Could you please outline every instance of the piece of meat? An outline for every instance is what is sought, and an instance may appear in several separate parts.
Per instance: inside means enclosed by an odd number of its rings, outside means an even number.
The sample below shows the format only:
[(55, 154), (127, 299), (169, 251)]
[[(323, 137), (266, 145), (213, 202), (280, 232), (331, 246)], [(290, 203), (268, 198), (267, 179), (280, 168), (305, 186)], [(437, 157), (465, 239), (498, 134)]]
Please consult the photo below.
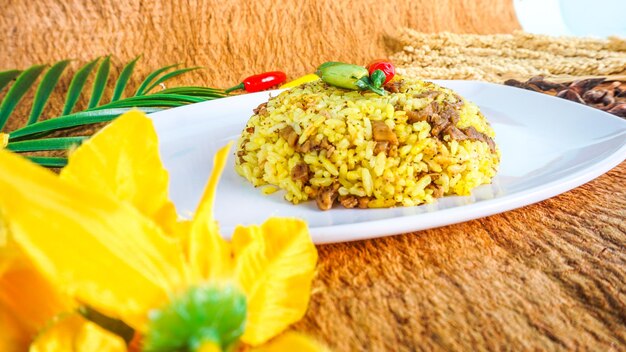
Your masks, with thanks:
[(322, 187), (318, 192), (316, 197), (316, 201), (317, 205), (320, 210), (327, 210), (331, 209), (338, 195), (337, 191), (339, 187), (339, 184), (335, 184), (328, 187)]
[(369, 198), (365, 197), (360, 197), (358, 200), (358, 206), (360, 209), (364, 209), (368, 208), (368, 204), (370, 200)]
[(438, 114), (434, 114), (430, 116), (429, 120), (431, 127), (431, 134), (434, 136), (438, 136), (450, 125), (450, 121), (446, 119), (442, 116)]
[(309, 168), (307, 164), (303, 162), (300, 162), (295, 165), (291, 170), (291, 176), (292, 180), (296, 181), (300, 181), (304, 184), (305, 183), (309, 180)]
[(434, 105), (430, 104), (425, 107), (419, 110), (415, 111), (408, 111), (407, 114), (408, 119), (407, 121), (411, 124), (422, 121), (426, 121), (429, 117), (433, 115), (434, 111), (433, 106)]
[(443, 134), (445, 135), (449, 135), (451, 139), (459, 141), (465, 140), (470, 138), (461, 130), (455, 126), (451, 125), (444, 130)]
[(458, 123), (460, 117), (458, 112), (454, 108), (448, 107), (447, 108), (443, 110), (440, 114), (443, 118), (447, 120), (451, 123), (455, 125)]
[(466, 140), (482, 141), (488, 144), (492, 152), (496, 151), (495, 143), (492, 138), (478, 131), (473, 127), (471, 126), (464, 129), (460, 129), (453, 125), (449, 125), (443, 132), (443, 135), (448, 135), (453, 140), (461, 141)]
[(377, 155), (381, 152), (387, 152), (389, 146), (389, 142), (385, 141), (380, 141), (382, 142), (376, 142), (373, 152), (374, 155)]
[(372, 121), (372, 129), (373, 139), (378, 142), (388, 142), (392, 145), (397, 145), (398, 141), (397, 137), (393, 131), (382, 121)]
[(411, 124), (418, 122), (427, 120), (426, 119), (426, 116), (422, 114), (421, 115), (419, 111), (407, 111), (407, 121), (410, 125)]
[(463, 106), (464, 104), (464, 99), (460, 96), (456, 94), (454, 94), (454, 96), (456, 99), (457, 100), (453, 103), (450, 103), (450, 106), (453, 107), (459, 108)]
[(302, 153), (307, 153), (314, 149), (315, 145), (314, 147), (311, 140), (311, 138), (309, 138), (302, 144), (296, 144), (294, 148), (297, 152)]
[(339, 199), (340, 204), (346, 208), (350, 209), (355, 207), (358, 205), (358, 201), (357, 197), (350, 195), (346, 196), (340, 196)]
[(331, 144), (326, 136), (324, 136), (320, 142), (316, 144), (315, 148), (317, 149), (321, 148), (322, 150), (326, 150), (326, 157), (329, 158), (334, 153), (336, 149), (334, 145)]
[(264, 115), (267, 113), (266, 105), (267, 107), (267, 102), (265, 103), (263, 103), (258, 106), (256, 107), (258, 108), (253, 109), (253, 113), (255, 114)]
[(477, 131), (474, 127), (471, 126), (466, 128), (463, 131), (471, 141), (472, 140), (482, 141), (488, 144), (492, 152), (495, 152), (496, 148), (495, 143), (492, 138), (482, 133)]
[(286, 126), (279, 131), (279, 135), (286, 140), (289, 146), (294, 147), (296, 144), (299, 137), (299, 136), (291, 126)]
[(331, 144), (330, 144), (327, 137), (325, 136), (324, 136), (319, 145), (322, 149), (327, 149), (333, 145)]
[(243, 157), (246, 155), (245, 151), (241, 150), (237, 152), (236, 155), (240, 164), (244, 163), (245, 161)]
[(439, 113), (441, 112), (441, 108), (440, 104), (435, 101), (434, 101), (430, 103), (433, 113)]
[(468, 138), (474, 140), (483, 140), (485, 137), (485, 135), (479, 132), (472, 126), (463, 129), (463, 131)]
[(398, 145), (392, 145), (388, 148), (388, 152), (387, 152), (389, 157), (396, 157), (398, 154)]
[(335, 147), (331, 145), (330, 147), (326, 148), (326, 158), (330, 158), (332, 156), (336, 149)]
[(402, 81), (392, 81), (383, 86), (383, 88), (391, 93), (399, 93), (402, 85)]
[(434, 91), (427, 91), (422, 93), (416, 94), (412, 97), (419, 99), (424, 98), (431, 98), (435, 99), (439, 96), (440, 92), (436, 91), (432, 90)]

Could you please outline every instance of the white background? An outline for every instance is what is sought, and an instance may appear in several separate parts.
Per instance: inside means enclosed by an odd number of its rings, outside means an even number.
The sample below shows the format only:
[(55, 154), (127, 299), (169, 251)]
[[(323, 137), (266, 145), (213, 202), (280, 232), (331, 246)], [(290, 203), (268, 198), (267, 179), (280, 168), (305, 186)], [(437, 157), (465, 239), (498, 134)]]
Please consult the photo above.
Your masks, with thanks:
[(513, 0), (519, 21), (525, 31), (538, 34), (588, 36), (603, 37), (614, 35), (626, 38), (626, 0)]

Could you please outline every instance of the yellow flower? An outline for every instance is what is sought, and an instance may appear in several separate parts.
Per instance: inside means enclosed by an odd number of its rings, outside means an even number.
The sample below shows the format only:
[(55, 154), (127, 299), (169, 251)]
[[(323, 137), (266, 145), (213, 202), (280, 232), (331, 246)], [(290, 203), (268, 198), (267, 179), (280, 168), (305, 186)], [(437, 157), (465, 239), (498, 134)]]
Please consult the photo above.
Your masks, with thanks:
[(125, 345), (122, 339), (106, 332), (95, 324), (87, 321), (75, 312), (73, 303), (57, 291), (40, 273), (12, 241), (0, 220), (0, 352), (26, 351), (30, 347), (32, 352), (69, 350), (84, 351), (117, 351)]
[(305, 222), (295, 219), (272, 218), (259, 226), (237, 226), (231, 244), (221, 238), (213, 214), (213, 204), (219, 176), (225, 165), (228, 146), (219, 151), (214, 159), (214, 169), (193, 219), (189, 221), (180, 221), (167, 194), (168, 176), (159, 158), (157, 137), (150, 120), (139, 112), (131, 112), (120, 117), (74, 151), (60, 177), (9, 152), (0, 150), (0, 164), (4, 166), (0, 176), (0, 208), (7, 221), (7, 227), (21, 248), (44, 274), (56, 285), (78, 301), (109, 317), (122, 320), (144, 337), (144, 346), (149, 350), (226, 348), (240, 341), (252, 346), (260, 345), (276, 336), (306, 313), (317, 256)]
[(8, 144), (9, 139), (9, 135), (4, 133), (0, 133), (0, 149), (1, 149), (5, 148)]

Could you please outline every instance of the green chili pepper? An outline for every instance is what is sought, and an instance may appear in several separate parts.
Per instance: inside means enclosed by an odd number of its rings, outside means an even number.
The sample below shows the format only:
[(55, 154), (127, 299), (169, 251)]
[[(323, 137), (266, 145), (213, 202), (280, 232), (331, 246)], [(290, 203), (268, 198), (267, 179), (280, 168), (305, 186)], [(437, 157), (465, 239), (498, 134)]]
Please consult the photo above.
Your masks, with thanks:
[(338, 62), (325, 62), (317, 68), (316, 73), (323, 81), (331, 85), (342, 88), (354, 90), (364, 90), (368, 89), (380, 95), (386, 95), (385, 91), (379, 87), (375, 87), (372, 83), (370, 79), (368, 70), (361, 66)]

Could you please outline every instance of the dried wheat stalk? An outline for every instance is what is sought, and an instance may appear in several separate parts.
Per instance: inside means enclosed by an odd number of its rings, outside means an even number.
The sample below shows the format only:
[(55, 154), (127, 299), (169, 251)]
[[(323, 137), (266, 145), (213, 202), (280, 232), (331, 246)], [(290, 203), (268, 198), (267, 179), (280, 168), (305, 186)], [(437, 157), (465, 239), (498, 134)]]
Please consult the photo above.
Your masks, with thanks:
[(510, 78), (528, 78), (541, 75), (546, 77), (600, 75), (606, 75), (626, 73), (626, 40), (615, 37), (600, 39), (568, 37), (554, 37), (518, 32), (511, 34), (487, 35), (475, 35), (446, 33), (428, 34), (405, 29), (398, 39), (404, 46), (403, 51), (394, 54), (391, 58), (397, 66), (400, 74), (416, 76), (431, 79), (470, 79), (500, 82)]

